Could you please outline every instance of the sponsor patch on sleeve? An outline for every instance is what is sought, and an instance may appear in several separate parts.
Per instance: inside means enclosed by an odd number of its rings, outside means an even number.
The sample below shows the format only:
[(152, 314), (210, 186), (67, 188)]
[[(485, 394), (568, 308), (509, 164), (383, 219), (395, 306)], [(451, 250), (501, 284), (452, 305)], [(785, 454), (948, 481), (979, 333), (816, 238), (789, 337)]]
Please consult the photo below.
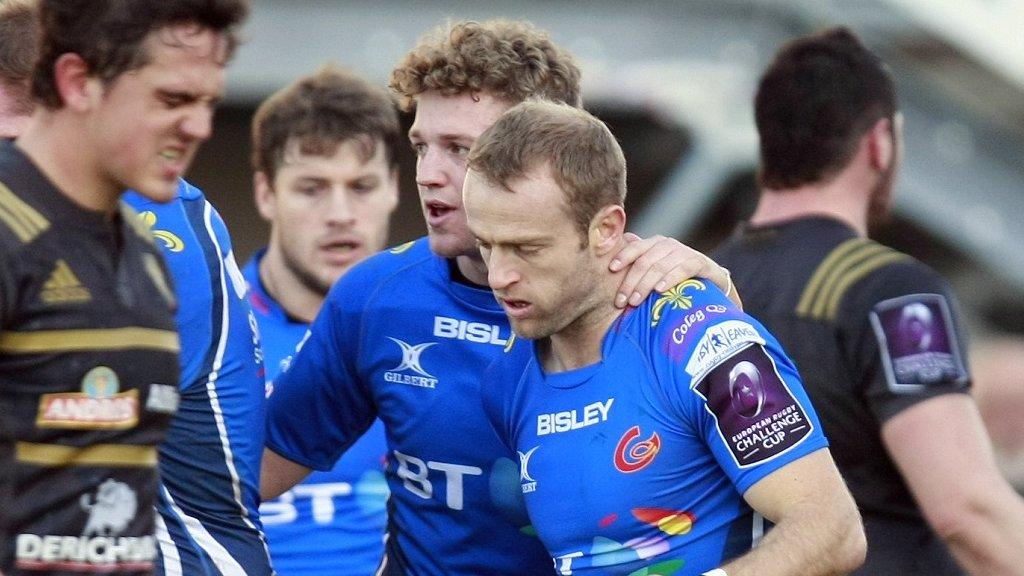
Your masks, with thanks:
[(747, 322), (739, 320), (727, 320), (718, 323), (707, 329), (696, 344), (686, 365), (685, 369), (688, 374), (696, 379), (700, 379), (703, 375), (740, 349), (753, 343), (764, 345), (765, 341), (754, 326)]
[(890, 390), (899, 393), (921, 392), (931, 385), (964, 382), (967, 376), (959, 351), (949, 306), (945, 298), (938, 294), (914, 294), (877, 303), (870, 313), (870, 321), (879, 345), (882, 365)]
[(804, 408), (790, 390), (778, 372), (774, 361), (761, 345), (749, 345), (715, 367), (691, 386), (705, 401), (705, 407), (715, 418), (717, 430), (739, 468), (747, 468), (775, 458), (796, 446), (811, 434), (813, 427)]

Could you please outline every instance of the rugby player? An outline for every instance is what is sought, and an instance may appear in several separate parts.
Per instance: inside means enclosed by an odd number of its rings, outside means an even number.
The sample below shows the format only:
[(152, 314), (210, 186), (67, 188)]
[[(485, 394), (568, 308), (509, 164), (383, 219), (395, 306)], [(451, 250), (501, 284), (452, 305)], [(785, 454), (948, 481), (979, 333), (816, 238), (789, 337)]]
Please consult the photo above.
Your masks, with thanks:
[(157, 499), (156, 448), (178, 403), (177, 339), (172, 311), (176, 301), (155, 244), (132, 210), (118, 205), (122, 192), (131, 186), (147, 199), (165, 202), (175, 197), (178, 181), (200, 142), (209, 136), (212, 105), (222, 94), (224, 66), (235, 44), (233, 29), (247, 14), (246, 2), (111, 2), (43, 0), (39, 6), (40, 54), (31, 79), (31, 93), (39, 105), (15, 144), (3, 144), (0, 177), (4, 184), (2, 370), (9, 385), (3, 394), (0, 491), (5, 504), (0, 513), (0, 565), (7, 574), (151, 573), (156, 552), (153, 506)]
[[(245, 288), (231, 249), (230, 239), (219, 214), (199, 190), (180, 179), (175, 199), (166, 203), (153, 201), (131, 190), (122, 199), (136, 210), (160, 246), (174, 282), (178, 305), (175, 321), (185, 345), (181, 349), (178, 412), (159, 451), (159, 468), (162, 485), (158, 506), (156, 573), (165, 574), (269, 573), (269, 559), (256, 516), (257, 476), (262, 444), (263, 387), (257, 339), (244, 298)], [(28, 80), (37, 52), (31, 32), (37, 29), (33, 0), (6, 3), (0, 9), (0, 95), (5, 103), (0, 119), (11, 137), (17, 136), (35, 107), (28, 95)]]
[[(386, 474), (391, 491), (385, 558), (377, 574), (550, 574), (551, 563), (528, 526), (514, 491), (519, 472), (481, 413), (478, 388), (481, 372), (511, 339), (508, 323), (486, 285), (486, 274), (460, 205), (466, 156), (476, 137), (509, 107), (534, 93), (580, 105), (579, 71), (570, 57), (533, 26), (522, 22), (492, 21), (483, 23), (459, 22), (425, 37), (392, 74), (391, 86), (417, 114), (409, 136), (417, 155), (417, 182), (429, 237), (401, 245), (353, 267), (334, 285), (291, 367), (279, 377), (268, 405), (267, 449), (262, 463), (261, 492), (268, 499), (293, 486), (313, 469), (326, 471), (378, 416), (384, 422), (388, 446)], [(620, 288), (624, 303), (635, 291), (645, 295), (653, 285), (674, 283), (695, 274), (712, 275), (726, 288), (729, 275), (705, 257), (662, 237), (629, 243), (616, 257), (625, 269), (642, 255)]]
[[(254, 197), (258, 210), (271, 226), (267, 247), (258, 251), (242, 271), (251, 288), (249, 297), (259, 326), (267, 368), (266, 379), (272, 390), (275, 378), (288, 363), (334, 282), (355, 264), (385, 247), (390, 217), (398, 202), (397, 148), (400, 138), (397, 110), (387, 91), (337, 67), (328, 67), (288, 85), (262, 103), (253, 120)], [(387, 451), (382, 423), (378, 420), (350, 447), (330, 471), (314, 473), (280, 497), (262, 503), (261, 512), (275, 568), (282, 576), (303, 575), (372, 574), (382, 558), (388, 492), (382, 468)]]
[(894, 83), (885, 65), (847, 29), (839, 28), (797, 39), (782, 47), (761, 80), (754, 105), (761, 150), (759, 181), (762, 192), (753, 216), (715, 256), (737, 269), (737, 282), (748, 298), (748, 309), (775, 333), (797, 364), (829, 438), (838, 465), (864, 517), (869, 552), (861, 574), (1006, 574), (1021, 574), (1024, 566), (1024, 503), (1001, 476), (970, 390), (971, 377), (966, 364), (965, 331), (951, 287), (932, 269), (913, 258), (868, 239), (868, 231), (882, 220), (890, 207), (895, 173), (900, 161), (901, 126)]
[[(479, 244), (492, 290), (508, 316), (517, 339), (485, 373), (481, 387), (485, 411), (503, 443), (519, 454), (521, 490), (534, 528), (562, 574), (747, 574), (808, 576), (847, 573), (863, 561), (864, 538), (857, 511), (827, 450), (827, 444), (795, 369), (772, 336), (707, 282), (691, 278), (625, 312), (610, 304), (620, 280), (606, 268), (624, 241), (625, 159), (611, 131), (592, 115), (564, 104), (535, 100), (511, 108), (477, 139), (470, 158), (463, 196), (468, 225)], [(775, 525), (766, 534), (765, 520)]]

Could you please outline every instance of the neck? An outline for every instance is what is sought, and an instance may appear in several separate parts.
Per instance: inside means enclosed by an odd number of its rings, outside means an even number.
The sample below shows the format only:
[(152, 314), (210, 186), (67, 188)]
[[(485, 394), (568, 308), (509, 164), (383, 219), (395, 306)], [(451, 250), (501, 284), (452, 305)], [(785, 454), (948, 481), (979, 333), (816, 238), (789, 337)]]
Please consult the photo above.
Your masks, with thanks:
[(770, 225), (785, 221), (813, 216), (825, 216), (834, 218), (848, 224), (861, 236), (867, 236), (867, 220), (871, 183), (859, 181), (851, 172), (844, 172), (825, 183), (815, 183), (791, 189), (763, 190), (756, 208), (750, 219), (750, 224), (757, 226)]
[[(625, 272), (612, 274), (602, 271), (598, 277), (603, 279), (604, 283), (598, 283), (590, 294), (583, 313), (564, 328), (543, 341), (539, 349), (541, 362), (545, 370), (550, 373), (575, 369), (599, 362), (602, 358), (602, 346), (605, 335), (612, 324), (623, 312), (612, 303)], [(601, 264), (607, 266), (607, 261)]]
[(455, 260), (459, 270), (468, 280), (480, 286), (488, 287), (488, 275), (486, 266), (479, 254), (474, 256), (466, 255), (457, 256)]
[(123, 190), (101, 175), (93, 150), (84, 137), (85, 129), (64, 111), (54, 112), (42, 110), (36, 112), (25, 131), (17, 140), (17, 145), (64, 196), (86, 209), (113, 214)]
[(291, 272), (283, 260), (281, 253), (272, 243), (258, 265), (259, 277), (265, 291), (284, 309), (288, 316), (309, 324), (314, 320), (324, 301), (325, 295), (318, 291), (312, 289)]

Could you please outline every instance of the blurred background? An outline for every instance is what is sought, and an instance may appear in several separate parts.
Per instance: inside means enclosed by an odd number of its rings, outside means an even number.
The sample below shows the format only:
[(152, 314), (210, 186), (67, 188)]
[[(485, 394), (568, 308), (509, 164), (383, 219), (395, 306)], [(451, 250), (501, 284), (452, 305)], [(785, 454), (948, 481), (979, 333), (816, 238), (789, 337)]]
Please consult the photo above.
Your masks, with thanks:
[[(229, 70), (229, 97), (218, 112), (213, 139), (204, 145), (189, 175), (221, 210), (233, 236), (237, 259), (243, 263), (263, 242), (268, 231), (252, 204), (249, 124), (256, 105), (276, 89), (327, 62), (340, 63), (383, 85), (393, 67), (424, 32), (450, 19), (522, 18), (550, 31), (554, 41), (571, 50), (581, 64), (586, 107), (607, 122), (621, 142), (628, 161), (630, 229), (642, 235), (658, 233), (676, 237), (701, 250), (711, 250), (751, 213), (757, 194), (754, 179), (758, 149), (751, 104), (758, 77), (777, 48), (788, 39), (832, 25), (848, 25), (892, 67), (905, 117), (906, 158), (897, 182), (894, 221), (875, 238), (924, 261), (953, 281), (972, 331), (972, 367), (976, 377), (975, 393), (1007, 474), (1024, 488), (1024, 0), (652, 0), (636, 2), (546, 0), (465, 1), (421, 0), (254, 0), (246, 38)], [(400, 159), (403, 199), (392, 223), (392, 244), (425, 234), (416, 197), (413, 155), (408, 149)]]

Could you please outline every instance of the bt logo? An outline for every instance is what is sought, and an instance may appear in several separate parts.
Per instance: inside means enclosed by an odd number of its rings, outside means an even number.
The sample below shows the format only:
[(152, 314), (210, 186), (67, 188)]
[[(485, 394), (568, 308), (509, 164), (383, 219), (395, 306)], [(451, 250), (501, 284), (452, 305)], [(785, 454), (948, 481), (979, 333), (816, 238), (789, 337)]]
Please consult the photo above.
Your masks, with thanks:
[(299, 484), (276, 499), (264, 502), (260, 506), (261, 519), (264, 525), (276, 525), (294, 522), (299, 515), (295, 503), (297, 499), (309, 499), (313, 520), (318, 524), (328, 524), (333, 521), (335, 510), (334, 497), (343, 497), (352, 495), (353, 491), (352, 484), (345, 482), (333, 482), (335, 483)]
[(394, 455), (397, 466), (396, 475), (402, 479), (404, 487), (414, 494), (424, 499), (429, 499), (433, 497), (434, 485), (437, 481), (436, 477), (431, 481), (431, 471), (443, 472), (446, 489), (445, 505), (454, 510), (462, 510), (464, 506), (463, 476), (479, 476), (484, 473), (480, 467), (432, 461), (424, 462), (422, 459), (393, 450)]

